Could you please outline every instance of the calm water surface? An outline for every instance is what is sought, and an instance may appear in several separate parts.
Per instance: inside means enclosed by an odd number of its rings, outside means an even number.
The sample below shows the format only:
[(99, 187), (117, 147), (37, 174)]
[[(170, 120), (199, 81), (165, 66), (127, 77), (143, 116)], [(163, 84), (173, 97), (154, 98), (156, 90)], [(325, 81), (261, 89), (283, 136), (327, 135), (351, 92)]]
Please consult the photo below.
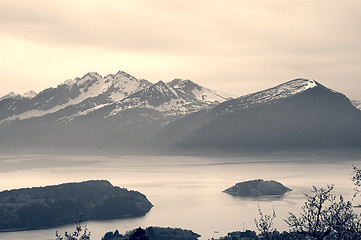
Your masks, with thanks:
[[(314, 185), (321, 187), (330, 184), (335, 184), (335, 194), (342, 194), (349, 200), (353, 194), (352, 175), (352, 165), (361, 166), (361, 158), (347, 159), (320, 158), (316, 156), (291, 158), (283, 157), (274, 158), (268, 157), (231, 157), (227, 158), (215, 157), (186, 157), (164, 156), (119, 157), (101, 156), (64, 156), (42, 155), (40, 156), (0, 156), (0, 190), (51, 185), (69, 182), (75, 182), (93, 179), (105, 179), (110, 181), (113, 185), (139, 191), (145, 194), (154, 206), (146, 216), (139, 218), (105, 221), (90, 221), (86, 223), (90, 231), (92, 240), (99, 240), (108, 231), (113, 231), (117, 229), (122, 233), (140, 226), (144, 228), (150, 226), (178, 227), (192, 230), (202, 235), (201, 239), (223, 236), (228, 232), (238, 230), (251, 229), (255, 230), (254, 218), (258, 216), (257, 205), (259, 204), (265, 214), (270, 214), (274, 208), (277, 216), (275, 223), (278, 230), (287, 230), (287, 225), (282, 221), (287, 217), (289, 211), (297, 213), (304, 201), (303, 193), (307, 191)], [(260, 178), (277, 180), (293, 190), (281, 198), (241, 198), (229, 196), (221, 191), (241, 181)], [(19, 239), (28, 240), (55, 239), (55, 231), (62, 233), (75, 230), (73, 224), (52, 229), (5, 233), (0, 233), (0, 240)]]

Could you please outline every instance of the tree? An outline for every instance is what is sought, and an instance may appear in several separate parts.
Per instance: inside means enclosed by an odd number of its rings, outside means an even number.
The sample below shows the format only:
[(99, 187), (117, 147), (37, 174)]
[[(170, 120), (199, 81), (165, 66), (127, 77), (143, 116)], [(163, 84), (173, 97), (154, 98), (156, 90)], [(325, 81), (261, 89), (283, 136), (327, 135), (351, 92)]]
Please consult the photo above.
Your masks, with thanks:
[(354, 198), (360, 193), (359, 187), (361, 187), (361, 169), (360, 169), (355, 166), (353, 166), (353, 176), (352, 180), (355, 186), (354, 191), (355, 189)]
[(146, 235), (146, 231), (143, 229), (139, 227), (140, 228), (137, 228), (134, 232), (129, 238), (129, 240), (149, 240), (148, 236)]
[(273, 227), (273, 220), (276, 216), (275, 210), (273, 210), (273, 212), (272, 216), (265, 214), (267, 215), (263, 215), (263, 213), (259, 205), (258, 206), (258, 210), (261, 218), (257, 219), (255, 217), (254, 221), (257, 228), (260, 232), (261, 235), (263, 239), (272, 239), (272, 233), (277, 230), (274, 228)]
[(319, 188), (313, 187), (310, 194), (305, 193), (306, 200), (299, 217), (292, 213), (290, 215), (285, 221), (288, 225), (291, 232), (295, 232), (312, 237), (316, 239), (324, 239), (328, 237), (332, 239), (359, 239), (361, 231), (361, 225), (360, 216), (353, 211), (352, 202), (348, 201), (345, 201), (342, 195), (337, 197), (332, 195), (333, 185), (326, 188)]
[(327, 214), (327, 210), (325, 205), (326, 201), (330, 200), (331, 196), (330, 192), (333, 190), (333, 185), (318, 189), (314, 185), (310, 194), (305, 193), (306, 203), (302, 206), (302, 210), (299, 217), (292, 213), (289, 213), (290, 215), (285, 221), (288, 225), (291, 231), (311, 236), (317, 239), (323, 239), (332, 232), (329, 227), (326, 223)]
[(84, 229), (82, 228), (81, 223), (81, 215), (79, 219), (80, 220), (75, 220), (76, 226), (75, 231), (72, 233), (65, 232), (65, 237), (62, 237), (57, 230), (55, 235), (56, 236), (56, 240), (90, 240), (90, 233), (88, 230), (86, 225), (85, 224)]
[(360, 216), (353, 211), (352, 203), (349, 201), (345, 201), (341, 194), (339, 197), (331, 196), (331, 203), (327, 210), (327, 215), (325, 220), (325, 224), (331, 229), (331, 236), (335, 239), (360, 239), (361, 233), (361, 229)]

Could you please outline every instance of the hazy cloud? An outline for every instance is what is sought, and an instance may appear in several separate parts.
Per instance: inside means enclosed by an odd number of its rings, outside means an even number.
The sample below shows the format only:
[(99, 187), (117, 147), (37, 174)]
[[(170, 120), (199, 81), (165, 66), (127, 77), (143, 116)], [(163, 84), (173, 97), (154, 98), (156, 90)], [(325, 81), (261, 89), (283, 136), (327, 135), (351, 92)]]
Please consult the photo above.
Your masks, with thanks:
[[(36, 0), (0, 0), (0, 51), (3, 53), (0, 58), (1, 69), (0, 78), (4, 87), (0, 95), (6, 94), (9, 89), (16, 91), (26, 91), (24, 81), (32, 81), (34, 88), (41, 89), (85, 73), (80, 71), (97, 71), (104, 74), (120, 69), (154, 82), (160, 79), (167, 81), (175, 77), (190, 78), (195, 81), (222, 91), (226, 91), (235, 94), (242, 94), (272, 86), (297, 77), (311, 77), (354, 98), (361, 98), (361, 90), (357, 87), (361, 70), (360, 48), (361, 37), (358, 25), (361, 20), (361, 2), (356, 0), (336, 1), (297, 1), (265, 0), (223, 1), (185, 0), (181, 1), (149, 0), (98, 1), (94, 0), (58, 1)], [(26, 74), (17, 69), (27, 69)]]

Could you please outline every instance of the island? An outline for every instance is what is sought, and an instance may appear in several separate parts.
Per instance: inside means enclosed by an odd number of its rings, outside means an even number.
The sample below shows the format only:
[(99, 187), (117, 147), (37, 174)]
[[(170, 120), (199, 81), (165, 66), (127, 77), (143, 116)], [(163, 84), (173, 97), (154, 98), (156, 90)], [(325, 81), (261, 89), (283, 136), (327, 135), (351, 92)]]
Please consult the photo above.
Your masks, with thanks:
[(276, 196), (280, 196), (284, 194), (289, 191), (293, 191), (291, 189), (286, 187), (282, 184), (276, 181), (272, 180), (270, 180), (266, 181), (261, 179), (256, 179), (258, 180), (253, 180), (241, 182), (223, 191), (226, 193), (235, 196), (248, 197), (269, 196), (269, 195)]
[(79, 220), (80, 216), (82, 221), (91, 220), (99, 220), (125, 218), (144, 216), (153, 206), (146, 196), (136, 191), (129, 190), (113, 186), (109, 181), (103, 180), (91, 180), (78, 183), (67, 183), (58, 185), (42, 187), (27, 188), (12, 190), (8, 190), (0, 192), (0, 231), (11, 231), (37, 229), (43, 229), (71, 223)]

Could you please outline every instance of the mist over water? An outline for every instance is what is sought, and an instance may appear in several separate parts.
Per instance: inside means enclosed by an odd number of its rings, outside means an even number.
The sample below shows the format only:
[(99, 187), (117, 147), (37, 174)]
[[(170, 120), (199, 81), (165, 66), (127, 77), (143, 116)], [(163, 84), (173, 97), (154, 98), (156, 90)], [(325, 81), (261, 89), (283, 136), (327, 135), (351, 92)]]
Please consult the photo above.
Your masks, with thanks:
[[(297, 213), (304, 201), (303, 193), (311, 189), (313, 185), (323, 187), (329, 184), (335, 184), (334, 194), (343, 194), (347, 200), (353, 196), (352, 173), (352, 165), (361, 166), (360, 157), (351, 158), (323, 158), (315, 156), (299, 157), (244, 157), (211, 157), (169, 156), (93, 156), (27, 155), (15, 156), (0, 156), (0, 190), (53, 185), (69, 182), (76, 182), (94, 179), (102, 179), (109, 180), (113, 185), (139, 191), (147, 196), (154, 206), (146, 216), (138, 218), (103, 221), (90, 221), (86, 222), (88, 228), (91, 232), (91, 239), (100, 239), (108, 231), (113, 231), (117, 229), (122, 233), (140, 226), (145, 228), (150, 226), (173, 227), (178, 227), (191, 230), (202, 235), (201, 239), (224, 236), (227, 232), (248, 229), (255, 230), (254, 218), (258, 217), (257, 205), (259, 204), (265, 214), (271, 214), (273, 208), (276, 212), (275, 226), (279, 231), (287, 230), (287, 225), (282, 221), (287, 217), (289, 211)], [(238, 182), (254, 179), (275, 180), (294, 190), (287, 193), (281, 198), (243, 198), (230, 196), (222, 191)], [(0, 233), (0, 239), (55, 239), (55, 232), (74, 231), (74, 225), (67, 225), (45, 230), (40, 230), (5, 233)]]

